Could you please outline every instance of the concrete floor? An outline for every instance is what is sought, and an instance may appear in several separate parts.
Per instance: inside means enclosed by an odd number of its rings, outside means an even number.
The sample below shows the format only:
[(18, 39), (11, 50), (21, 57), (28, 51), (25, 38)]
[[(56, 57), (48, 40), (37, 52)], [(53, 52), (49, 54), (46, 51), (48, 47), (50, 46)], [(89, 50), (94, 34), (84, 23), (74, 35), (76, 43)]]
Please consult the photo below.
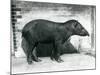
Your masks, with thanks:
[(56, 61), (52, 61), (49, 57), (41, 57), (39, 58), (43, 61), (39, 62), (35, 62), (31, 65), (28, 65), (26, 61), (26, 58), (16, 58), (12, 57), (12, 72), (13, 74), (22, 73), (31, 73), (40, 72), (57, 71), (70, 70), (74, 70), (89, 69), (94, 69), (95, 67), (95, 58), (91, 56), (80, 54), (65, 54), (60, 57), (65, 61), (61, 63), (57, 63)]

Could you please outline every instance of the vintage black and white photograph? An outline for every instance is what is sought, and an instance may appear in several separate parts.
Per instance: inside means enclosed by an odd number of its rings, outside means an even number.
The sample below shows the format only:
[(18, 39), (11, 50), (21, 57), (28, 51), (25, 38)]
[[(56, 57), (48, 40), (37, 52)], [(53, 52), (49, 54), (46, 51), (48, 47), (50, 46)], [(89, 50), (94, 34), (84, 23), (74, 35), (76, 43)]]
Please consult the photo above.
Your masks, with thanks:
[(96, 31), (95, 33), (96, 21), (96, 6), (92, 5), (86, 5), (57, 3), (42, 2), (18, 0), (11, 0), (11, 74), (19, 74), (38, 73), (50, 72), (69, 71), (88, 70), (95, 69), (96, 67), (96, 56), (95, 39)]

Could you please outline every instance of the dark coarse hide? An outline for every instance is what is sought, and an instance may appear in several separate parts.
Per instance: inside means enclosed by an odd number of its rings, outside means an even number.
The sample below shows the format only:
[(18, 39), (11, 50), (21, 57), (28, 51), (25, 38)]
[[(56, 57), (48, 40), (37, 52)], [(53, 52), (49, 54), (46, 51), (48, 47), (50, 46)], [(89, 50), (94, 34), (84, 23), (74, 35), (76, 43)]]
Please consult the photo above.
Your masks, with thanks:
[[(32, 59), (38, 62), (39, 61), (40, 61), (37, 56), (36, 53), (37, 52), (39, 52), (33, 49), (38, 46), (40, 44), (50, 44), (54, 47), (53, 48), (51, 52), (51, 55), (50, 56), (52, 60), (57, 60), (55, 61), (60, 62), (64, 61), (60, 58), (61, 49), (63, 49), (63, 45), (69, 38), (70, 37), (73, 35), (88, 36), (89, 36), (89, 34), (83, 26), (76, 20), (70, 20), (63, 23), (54, 22), (46, 20), (41, 19), (35, 20), (34, 20), (30, 22), (25, 25), (22, 31), (22, 37), (27, 43), (27, 49), (26, 51), (27, 61), (30, 65), (32, 63)], [(24, 47), (22, 43), (22, 47), (24, 51), (25, 51), (23, 47)], [(43, 50), (42, 50), (43, 52), (45, 51)], [(33, 55), (32, 53), (33, 51)]]

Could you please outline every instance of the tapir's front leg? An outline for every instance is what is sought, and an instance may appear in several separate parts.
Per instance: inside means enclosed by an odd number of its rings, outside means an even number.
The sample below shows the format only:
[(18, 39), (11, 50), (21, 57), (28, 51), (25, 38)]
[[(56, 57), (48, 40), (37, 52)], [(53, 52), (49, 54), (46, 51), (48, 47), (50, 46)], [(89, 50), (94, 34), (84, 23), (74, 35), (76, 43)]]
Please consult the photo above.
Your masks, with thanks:
[(56, 40), (55, 43), (54, 50), (55, 48), (54, 52), (55, 56), (54, 57), (57, 62), (63, 62), (63, 61), (60, 56), (60, 52), (62, 48), (62, 41), (60, 40)]

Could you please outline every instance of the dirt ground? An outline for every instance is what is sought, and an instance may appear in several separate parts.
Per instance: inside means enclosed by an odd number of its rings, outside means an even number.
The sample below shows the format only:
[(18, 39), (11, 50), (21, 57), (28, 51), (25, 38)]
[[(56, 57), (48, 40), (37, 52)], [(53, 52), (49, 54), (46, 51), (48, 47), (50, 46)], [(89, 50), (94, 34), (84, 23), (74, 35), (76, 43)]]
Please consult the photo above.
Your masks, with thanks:
[(27, 58), (18, 58), (12, 57), (12, 72), (13, 74), (24, 73), (29, 73), (44, 72), (59, 71), (67, 70), (65, 71), (70, 70), (76, 70), (91, 69), (95, 69), (95, 58), (91, 56), (87, 55), (79, 54), (65, 54), (60, 57), (65, 61), (61, 63), (57, 63), (56, 61), (52, 61), (49, 57), (41, 57), (39, 58), (43, 61), (39, 62), (34, 62), (30, 65), (27, 64), (26, 59)]

